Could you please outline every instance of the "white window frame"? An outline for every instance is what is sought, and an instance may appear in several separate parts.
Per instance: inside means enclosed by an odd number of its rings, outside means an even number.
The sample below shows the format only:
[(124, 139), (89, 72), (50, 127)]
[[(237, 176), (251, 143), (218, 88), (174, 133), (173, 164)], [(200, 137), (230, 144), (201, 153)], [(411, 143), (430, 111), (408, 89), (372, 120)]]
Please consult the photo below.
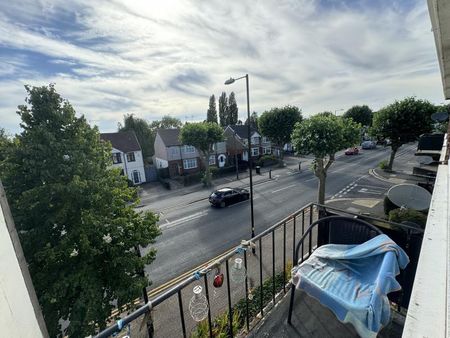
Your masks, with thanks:
[[(141, 183), (141, 175), (139, 171), (140, 170), (133, 170), (132, 175), (132, 180), (134, 184), (138, 184)], [(135, 180), (135, 176), (136, 172), (137, 174), (138, 181)]]
[(197, 168), (197, 159), (195, 158), (191, 158), (189, 159), (184, 159), (183, 162), (183, 168), (186, 169), (192, 169)]
[(195, 147), (193, 146), (188, 145), (184, 145), (184, 153), (195, 153)]
[(122, 162), (122, 156), (120, 152), (114, 152), (112, 156), (113, 158), (113, 164), (121, 164)]
[(210, 155), (209, 158), (209, 165), (215, 165), (216, 163), (216, 159), (215, 155)]
[(257, 144), (261, 143), (259, 141), (259, 137), (255, 137), (257, 136), (251, 138), (251, 143), (253, 144)]
[(271, 148), (272, 147), (263, 147), (263, 154), (270, 154), (272, 153)]
[[(130, 152), (126, 153), (126, 158), (127, 162), (134, 162), (136, 161), (136, 157), (134, 152)], [(129, 156), (130, 158), (132, 154), (132, 160), (129, 159)]]
[(252, 155), (252, 157), (257, 156), (259, 156), (259, 147), (252, 147), (251, 157)]
[(269, 137), (263, 136), (262, 139), (262, 143), (268, 143), (271, 141), (267, 138)]

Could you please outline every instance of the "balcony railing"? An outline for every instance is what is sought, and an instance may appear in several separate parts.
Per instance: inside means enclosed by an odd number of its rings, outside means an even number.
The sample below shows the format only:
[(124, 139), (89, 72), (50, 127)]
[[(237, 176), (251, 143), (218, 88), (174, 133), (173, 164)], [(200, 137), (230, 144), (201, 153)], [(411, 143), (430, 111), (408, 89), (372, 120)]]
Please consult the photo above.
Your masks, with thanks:
[[(390, 222), (369, 216), (361, 215), (330, 207), (311, 203), (285, 218), (248, 241), (242, 241), (241, 244), (217, 257), (210, 263), (199, 267), (197, 271), (174, 286), (155, 296), (146, 304), (120, 319), (96, 336), (107, 337), (119, 331), (143, 315), (151, 313), (152, 331), (153, 337), (176, 337), (180, 336), (215, 337), (220, 329), (231, 338), (239, 332), (244, 334), (250, 332), (254, 327), (289, 289), (290, 272), (295, 254), (295, 246), (310, 224), (319, 218), (332, 214), (337, 214), (360, 218), (373, 224), (378, 227), (406, 251), (411, 261), (406, 270), (398, 278), (403, 290), (390, 295), (390, 301), (407, 309), (424, 230), (407, 225)], [(198, 323), (191, 318), (188, 304), (193, 295), (192, 288), (198, 285), (202, 285), (208, 306), (208, 312), (204, 321)], [(318, 245), (326, 244), (326, 232), (320, 228), (309, 234), (306, 247), (302, 248), (301, 257), (307, 258)], [(245, 279), (238, 281), (232, 278), (232, 258), (241, 257), (246, 271)], [(224, 286), (217, 288), (213, 287), (213, 274), (224, 270)]]

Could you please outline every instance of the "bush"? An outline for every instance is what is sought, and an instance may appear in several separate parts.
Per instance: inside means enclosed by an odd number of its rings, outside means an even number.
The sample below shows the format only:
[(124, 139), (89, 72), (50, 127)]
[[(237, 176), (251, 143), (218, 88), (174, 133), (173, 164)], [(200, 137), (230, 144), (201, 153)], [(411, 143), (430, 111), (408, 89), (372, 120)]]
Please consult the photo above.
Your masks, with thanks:
[(201, 182), (203, 178), (204, 174), (203, 172), (198, 172), (200, 173), (191, 174), (183, 176), (183, 182), (185, 186), (188, 186), (197, 183)]
[(383, 170), (389, 169), (388, 168), (388, 161), (386, 160), (382, 160), (384, 161), (381, 161), (378, 165), (379, 168)]
[(164, 178), (162, 179), (169, 178), (170, 178), (169, 170), (168, 166), (167, 168), (158, 168), (157, 170), (157, 174), (158, 178)]
[(427, 216), (423, 213), (419, 211), (411, 209), (403, 208), (399, 208), (389, 212), (389, 221), (400, 223), (407, 221), (415, 223), (423, 228), (424, 228), (426, 224)]
[(162, 178), (159, 176), (158, 175), (158, 180), (166, 189), (171, 190), (171, 188), (170, 181), (168, 179)]
[(398, 206), (393, 203), (386, 195), (384, 198), (384, 211), (385, 215), (389, 215), (390, 211), (391, 211), (398, 208)]
[(273, 155), (264, 155), (256, 161), (256, 165), (264, 167), (265, 166), (269, 166), (274, 165), (279, 163), (279, 162), (278, 158)]

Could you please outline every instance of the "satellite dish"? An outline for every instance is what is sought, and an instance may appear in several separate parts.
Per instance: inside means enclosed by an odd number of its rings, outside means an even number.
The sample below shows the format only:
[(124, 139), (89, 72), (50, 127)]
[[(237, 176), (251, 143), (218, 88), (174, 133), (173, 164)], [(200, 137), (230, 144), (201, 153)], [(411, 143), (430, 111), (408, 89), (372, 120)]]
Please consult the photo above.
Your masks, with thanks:
[(431, 119), (436, 122), (445, 122), (448, 118), (448, 113), (446, 112), (436, 112), (431, 115)]
[(417, 159), (417, 161), (421, 164), (426, 164), (424, 165), (430, 164), (435, 161), (433, 159), (431, 156), (419, 156)]
[(388, 198), (396, 205), (400, 207), (403, 207), (420, 211), (428, 209), (431, 201), (431, 194), (425, 189), (419, 186), (411, 184), (399, 184), (391, 187), (387, 193)]

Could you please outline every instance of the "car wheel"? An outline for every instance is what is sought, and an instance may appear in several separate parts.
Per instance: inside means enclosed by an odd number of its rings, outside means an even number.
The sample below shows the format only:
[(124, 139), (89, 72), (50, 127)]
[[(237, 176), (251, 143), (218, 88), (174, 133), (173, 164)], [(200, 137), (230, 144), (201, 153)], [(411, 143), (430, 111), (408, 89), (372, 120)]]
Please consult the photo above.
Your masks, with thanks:
[(248, 194), (244, 196), (244, 200), (248, 200), (249, 199), (249, 195)]
[(227, 205), (226, 204), (223, 200), (220, 204), (220, 207), (223, 208)]

